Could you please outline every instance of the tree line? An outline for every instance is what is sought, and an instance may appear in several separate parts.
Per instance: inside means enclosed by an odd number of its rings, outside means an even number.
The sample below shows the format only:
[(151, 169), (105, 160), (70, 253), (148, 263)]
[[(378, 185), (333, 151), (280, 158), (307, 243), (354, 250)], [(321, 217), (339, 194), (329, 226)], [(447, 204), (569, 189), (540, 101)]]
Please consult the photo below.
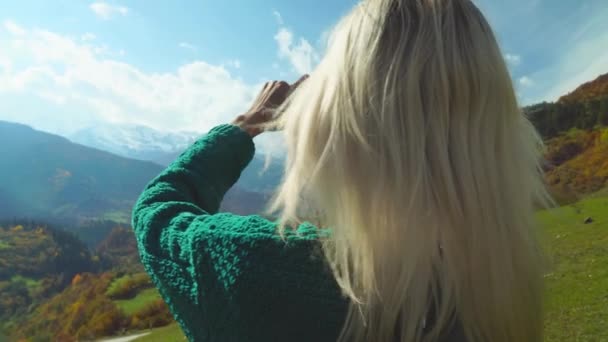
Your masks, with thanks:
[(529, 118), (544, 139), (552, 138), (573, 128), (586, 130), (590, 130), (598, 126), (608, 126), (608, 96), (604, 96), (584, 101), (560, 101), (553, 103), (545, 102), (524, 108), (524, 112)]

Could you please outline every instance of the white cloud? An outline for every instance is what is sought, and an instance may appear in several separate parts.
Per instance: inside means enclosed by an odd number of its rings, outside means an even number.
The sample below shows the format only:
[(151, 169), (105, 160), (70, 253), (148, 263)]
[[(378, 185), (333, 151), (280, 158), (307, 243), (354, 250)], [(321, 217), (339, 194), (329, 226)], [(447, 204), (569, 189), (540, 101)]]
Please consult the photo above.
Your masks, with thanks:
[(284, 25), (284, 21), (281, 14), (277, 10), (273, 10), (273, 16), (274, 16), (276, 20), (279, 25)]
[[(60, 134), (68, 134), (76, 130), (99, 122), (123, 124), (136, 124), (145, 125), (161, 131), (180, 131), (184, 130), (204, 132), (216, 125), (229, 122), (248, 108), (260, 89), (257, 85), (248, 84), (231, 74), (226, 68), (201, 61), (197, 61), (182, 65), (170, 72), (157, 73), (144, 71), (130, 64), (116, 60), (104, 53), (97, 53), (98, 46), (52, 32), (35, 29), (27, 29), (22, 37), (15, 33), (0, 41), (0, 51), (7, 52), (2, 54), (1, 65), (13, 63), (13, 68), (0, 69), (0, 103), (5, 104), (21, 97), (27, 102), (43, 103), (39, 107), (16, 104), (17, 111), (1, 111), (0, 116), (4, 119), (21, 122)], [(232, 60), (232, 66), (240, 65), (240, 61)], [(267, 145), (262, 142), (259, 146), (263, 151)]]
[(281, 59), (287, 59), (290, 63), (296, 73), (301, 74), (310, 73), (313, 69), (314, 65), (319, 61), (319, 54), (306, 39), (300, 37), (300, 41), (296, 44), (292, 41), (294, 40), (293, 33), (289, 30), (282, 27), (274, 37), (278, 45), (279, 50), (278, 54)]
[(529, 87), (534, 85), (535, 83), (531, 78), (527, 76), (522, 76), (524, 77), (519, 78), (519, 84), (525, 87)]
[(194, 45), (190, 43), (186, 42), (181, 42), (177, 45), (181, 48), (194, 51), (197, 50), (197, 47)]
[(11, 34), (20, 36), (25, 34), (26, 32), (24, 29), (12, 21), (10, 20), (5, 20), (3, 24), (4, 28)]
[[(280, 27), (274, 38), (278, 46), (278, 56), (281, 60), (285, 60), (291, 65), (291, 71), (300, 75), (310, 73), (319, 61), (320, 57), (319, 50), (310, 44), (308, 40), (301, 38), (296, 43), (294, 40), (294, 35), (292, 31), (285, 26), (285, 23), (279, 11), (273, 10), (273, 13)], [(325, 31), (321, 36), (318, 42), (322, 45), (326, 41), (329, 31)], [(284, 77), (289, 74), (284, 71), (280, 71), (279, 76)], [(280, 69), (279, 65), (273, 62), (272, 69)]]
[(521, 56), (514, 54), (507, 54), (509, 53), (505, 54), (505, 60), (510, 64), (514, 66), (518, 66), (521, 62)]
[(86, 33), (81, 35), (81, 40), (86, 42), (87, 41), (91, 41), (96, 39), (96, 35), (92, 33), (88, 32)]
[(127, 7), (115, 5), (111, 5), (105, 2), (95, 2), (90, 5), (90, 8), (99, 18), (107, 20), (112, 18), (115, 15), (120, 15), (124, 16), (128, 14), (129, 10)]

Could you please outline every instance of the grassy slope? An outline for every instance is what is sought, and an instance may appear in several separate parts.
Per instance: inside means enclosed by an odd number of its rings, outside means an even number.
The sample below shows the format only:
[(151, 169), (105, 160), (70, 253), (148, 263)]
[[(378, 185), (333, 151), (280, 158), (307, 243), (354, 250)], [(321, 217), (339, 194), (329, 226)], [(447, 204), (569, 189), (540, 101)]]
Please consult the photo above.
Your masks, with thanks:
[(132, 280), (135, 277), (140, 276), (143, 274), (140, 273), (136, 274), (127, 274), (120, 277), (115, 278), (110, 285), (106, 291), (106, 295), (112, 297), (115, 292), (120, 288), (125, 286), (125, 284)]
[[(546, 341), (608, 341), (608, 290), (608, 268), (604, 267), (608, 264), (608, 197), (587, 198), (573, 205), (567, 206), (548, 212), (542, 212), (538, 215), (543, 225), (544, 236), (553, 267), (546, 276), (547, 284), (547, 298)], [(585, 217), (592, 217), (595, 221), (590, 224), (583, 224)]]
[[(572, 205), (549, 211), (539, 212), (538, 217), (543, 226), (542, 233), (551, 262), (551, 269), (547, 276), (547, 313), (545, 326), (546, 342), (579, 341), (589, 342), (596, 341), (608, 341), (608, 268), (604, 265), (608, 265), (608, 189), (601, 193)], [(149, 342), (160, 341), (183, 341), (183, 335), (176, 323), (169, 326), (154, 330), (151, 334), (136, 340)], [(582, 222), (588, 217), (592, 217), (595, 221), (589, 225)]]
[(157, 299), (161, 298), (156, 288), (149, 288), (143, 290), (137, 294), (134, 298), (126, 300), (117, 300), (113, 301), (128, 315), (131, 315), (143, 309), (150, 303)]

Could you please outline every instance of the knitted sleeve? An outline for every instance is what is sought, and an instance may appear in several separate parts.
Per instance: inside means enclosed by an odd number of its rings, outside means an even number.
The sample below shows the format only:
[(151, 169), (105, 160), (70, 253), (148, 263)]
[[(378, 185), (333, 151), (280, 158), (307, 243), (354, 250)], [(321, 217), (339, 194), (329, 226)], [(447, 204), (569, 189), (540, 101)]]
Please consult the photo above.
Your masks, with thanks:
[(253, 157), (254, 147), (252, 139), (238, 127), (230, 125), (219, 125), (196, 142), (165, 170), (147, 185), (133, 209), (132, 224), (137, 239), (140, 259), (175, 318), (190, 341), (230, 341), (293, 340), (295, 335), (304, 340), (335, 340), (335, 335), (343, 320), (344, 306), (335, 284), (320, 259), (312, 257), (319, 231), (311, 225), (301, 225), (298, 230), (287, 234), (287, 243), (283, 242), (275, 232), (276, 224), (258, 216), (240, 216), (227, 213), (217, 213), (222, 197), (238, 179), (241, 172)]
[(212, 230), (218, 225), (215, 221), (233, 220), (235, 222), (222, 222), (230, 225), (240, 224), (243, 218), (237, 217), (214, 216), (218, 210), (223, 196), (237, 180), (241, 172), (253, 157), (254, 148), (252, 139), (238, 127), (230, 125), (222, 125), (216, 127), (179, 156), (170, 166), (148, 184), (139, 198), (133, 210), (132, 223), (139, 242), (140, 251), (150, 255), (180, 263), (190, 263), (190, 240), (195, 237), (194, 232), (201, 229)]

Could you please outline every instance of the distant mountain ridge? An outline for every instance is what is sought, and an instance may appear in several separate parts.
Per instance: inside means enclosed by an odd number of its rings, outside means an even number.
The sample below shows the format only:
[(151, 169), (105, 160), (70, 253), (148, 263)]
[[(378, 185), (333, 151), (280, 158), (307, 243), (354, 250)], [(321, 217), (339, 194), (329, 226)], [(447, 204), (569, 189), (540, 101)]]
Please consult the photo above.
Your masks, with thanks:
[[(48, 221), (71, 221), (80, 222), (100, 219), (126, 223), (130, 223), (130, 212), (135, 201), (147, 183), (160, 173), (164, 167), (152, 162), (131, 159), (93, 148), (74, 143), (63, 137), (35, 130), (25, 125), (0, 121), (0, 195), (0, 218), (26, 217)], [(227, 196), (227, 204), (222, 206), (222, 210), (243, 214), (251, 214), (260, 211), (265, 202), (265, 197), (255, 192), (241, 190), (238, 186), (233, 188)], [(241, 203), (239, 199), (247, 197), (248, 203)]]
[(125, 216), (128, 212), (137, 195), (149, 181), (161, 171), (162, 167), (154, 163), (129, 159), (100, 150), (73, 143), (62, 137), (38, 131), (24, 125), (0, 121), (0, 156), (3, 166), (0, 170), (0, 199), (11, 204), (11, 210), (4, 210), (4, 203), (0, 203), (0, 215), (5, 217), (62, 218), (71, 218), (84, 219), (115, 214)]
[[(176, 159), (182, 152), (205, 133), (189, 132), (162, 132), (149, 127), (138, 125), (119, 125), (107, 124), (103, 125), (85, 128), (67, 137), (69, 139), (80, 144), (103, 150), (122, 156), (140, 160), (151, 161), (161, 165), (166, 166)], [(283, 174), (284, 158), (280, 156), (274, 156), (267, 170), (265, 170), (266, 159), (264, 155), (256, 154), (251, 162), (243, 172), (237, 186), (245, 191), (263, 193), (267, 194), (273, 191), (279, 183)]]
[(202, 135), (196, 132), (162, 132), (146, 126), (129, 124), (105, 124), (84, 128), (66, 137), (74, 142), (107, 151), (115, 154), (134, 159), (152, 161), (162, 165), (167, 165), (182, 151)]

